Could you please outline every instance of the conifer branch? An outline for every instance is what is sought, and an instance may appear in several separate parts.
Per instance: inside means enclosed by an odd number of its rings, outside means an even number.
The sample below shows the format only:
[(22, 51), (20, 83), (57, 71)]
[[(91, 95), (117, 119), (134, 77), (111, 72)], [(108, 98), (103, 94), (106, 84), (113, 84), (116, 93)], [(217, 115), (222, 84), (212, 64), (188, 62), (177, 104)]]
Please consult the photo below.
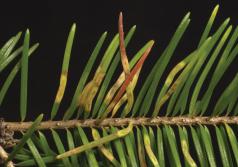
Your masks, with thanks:
[[(200, 125), (207, 125), (230, 124), (238, 124), (238, 116), (231, 116), (209, 117), (205, 117), (207, 116), (199, 117), (177, 116), (179, 117), (160, 117), (150, 118), (146, 117), (126, 118), (106, 118), (102, 120), (99, 123), (98, 119), (73, 120), (61, 121), (42, 121), (37, 128), (37, 130), (55, 129), (59, 129), (74, 128), (78, 126), (83, 127), (99, 127), (97, 128), (104, 127), (114, 126), (116, 127), (129, 125), (130, 121), (134, 126), (140, 126), (144, 125), (148, 126), (171, 125), (180, 125), (185, 126), (202, 124)], [(12, 131), (24, 131), (28, 129), (32, 124), (32, 122), (3, 122), (4, 126), (7, 130)]]

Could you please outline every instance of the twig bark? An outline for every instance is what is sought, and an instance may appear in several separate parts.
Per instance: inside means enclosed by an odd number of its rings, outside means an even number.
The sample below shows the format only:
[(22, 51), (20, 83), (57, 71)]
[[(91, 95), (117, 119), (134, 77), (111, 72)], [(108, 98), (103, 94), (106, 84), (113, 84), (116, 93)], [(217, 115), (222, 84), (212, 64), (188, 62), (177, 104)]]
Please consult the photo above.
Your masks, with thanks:
[[(7, 153), (0, 144), (0, 159), (1, 161), (0, 165), (4, 163), (4, 161), (6, 161), (8, 157), (8, 154)], [(12, 161), (9, 161), (6, 165), (6, 167), (14, 167), (14, 165)]]
[[(162, 117), (148, 118), (144, 117), (130, 118), (106, 118), (100, 121), (97, 119), (74, 120), (62, 121), (45, 121), (41, 123), (40, 124), (37, 129), (39, 130), (50, 129), (60, 129), (73, 128), (77, 126), (86, 127), (98, 127), (119, 126), (125, 126), (129, 124), (131, 121), (134, 126), (148, 125), (146, 126), (157, 126), (165, 124), (168, 125), (195, 125), (197, 124), (210, 125), (225, 124), (223, 123), (230, 124), (238, 124), (238, 116), (234, 116), (228, 117), (230, 116), (216, 117), (185, 117), (182, 116), (178, 117)], [(9, 130), (12, 131), (24, 131), (26, 130), (31, 126), (32, 122), (4, 122), (5, 127)]]

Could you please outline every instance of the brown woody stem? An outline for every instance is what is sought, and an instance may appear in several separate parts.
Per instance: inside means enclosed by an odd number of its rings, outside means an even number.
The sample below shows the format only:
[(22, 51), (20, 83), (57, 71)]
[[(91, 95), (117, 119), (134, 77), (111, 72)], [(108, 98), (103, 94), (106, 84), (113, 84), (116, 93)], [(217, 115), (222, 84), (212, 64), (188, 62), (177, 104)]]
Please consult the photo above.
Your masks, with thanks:
[[(238, 124), (238, 116), (234, 116), (228, 117), (230, 116), (212, 117), (189, 117), (181, 116), (179, 117), (162, 117), (148, 118), (144, 117), (132, 118), (106, 118), (100, 121), (97, 119), (74, 120), (62, 121), (45, 121), (40, 124), (38, 128), (38, 130), (50, 129), (60, 129), (73, 128), (77, 126), (86, 127), (97, 127), (118, 126), (125, 126), (129, 124), (131, 121), (134, 126), (148, 125), (146, 126), (157, 126), (165, 124), (168, 125), (194, 125), (198, 124), (207, 125), (227, 124)], [(12, 131), (25, 131), (31, 126), (32, 122), (4, 122), (5, 127), (9, 130)]]

